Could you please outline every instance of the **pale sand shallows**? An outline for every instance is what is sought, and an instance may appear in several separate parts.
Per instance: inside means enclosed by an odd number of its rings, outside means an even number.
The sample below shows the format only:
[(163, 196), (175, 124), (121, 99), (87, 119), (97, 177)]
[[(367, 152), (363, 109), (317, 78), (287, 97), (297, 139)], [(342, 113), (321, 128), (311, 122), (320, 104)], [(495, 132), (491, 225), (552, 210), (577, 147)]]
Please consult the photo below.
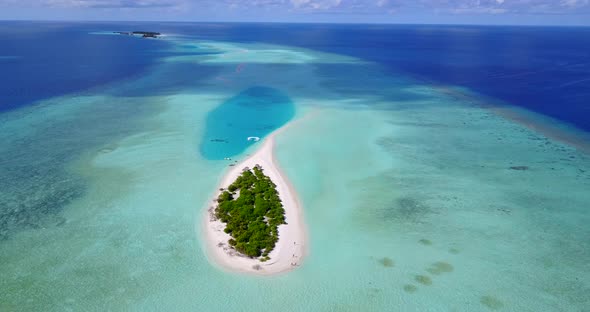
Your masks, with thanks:
[[(205, 220), (205, 240), (207, 254), (212, 261), (223, 268), (232, 271), (265, 275), (274, 274), (291, 270), (300, 266), (306, 251), (306, 230), (303, 220), (301, 205), (293, 188), (284, 174), (279, 167), (273, 155), (275, 132), (265, 139), (261, 147), (252, 155), (232, 168), (223, 178), (219, 188), (226, 188), (235, 181), (245, 167), (252, 168), (257, 164), (261, 166), (264, 172), (275, 184), (283, 205), (287, 224), (278, 226), (279, 239), (275, 247), (269, 255), (270, 260), (264, 262), (241, 255), (228, 245), (230, 235), (224, 232), (225, 224), (213, 217), (212, 212), (217, 203), (212, 200), (208, 205)], [(220, 193), (220, 192), (216, 192), (215, 200)]]

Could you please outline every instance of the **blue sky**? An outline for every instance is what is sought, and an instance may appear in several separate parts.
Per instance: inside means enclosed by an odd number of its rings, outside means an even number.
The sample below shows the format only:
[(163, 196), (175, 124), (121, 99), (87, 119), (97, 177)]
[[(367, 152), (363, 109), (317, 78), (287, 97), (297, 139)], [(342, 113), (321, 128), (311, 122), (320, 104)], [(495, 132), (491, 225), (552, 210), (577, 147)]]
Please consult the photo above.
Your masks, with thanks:
[(279, 22), (330, 22), (359, 23), (442, 23), (465, 24), (496, 24), (575, 25), (590, 25), (590, 0), (389, 0), (0, 0), (0, 19), (57, 20), (121, 20), (184, 21), (236, 21)]

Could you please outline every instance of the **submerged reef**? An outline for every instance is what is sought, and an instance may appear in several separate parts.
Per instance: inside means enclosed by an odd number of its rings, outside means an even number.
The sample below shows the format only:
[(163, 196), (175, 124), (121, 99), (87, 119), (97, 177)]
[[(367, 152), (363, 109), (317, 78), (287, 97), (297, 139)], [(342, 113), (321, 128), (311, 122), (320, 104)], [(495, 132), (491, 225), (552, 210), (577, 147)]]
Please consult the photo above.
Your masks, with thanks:
[[(70, 172), (66, 166), (73, 157), (71, 150), (64, 148), (53, 148), (57, 145), (55, 138), (60, 136), (51, 130), (38, 132), (39, 140), (31, 138), (21, 138), (12, 141), (10, 145), (1, 146), (0, 158), (5, 159), (0, 166), (0, 240), (8, 239), (20, 230), (43, 228), (63, 224), (66, 220), (59, 214), (66, 205), (85, 194), (87, 186), (85, 179)], [(56, 137), (51, 137), (54, 133)]]
[(403, 290), (408, 293), (414, 293), (419, 289), (414, 285), (410, 284), (406, 284), (405, 286), (404, 284)]
[(439, 275), (442, 273), (448, 273), (453, 272), (454, 268), (451, 264), (444, 262), (436, 262), (431, 265), (431, 267), (427, 269), (428, 272), (434, 275)]
[(423, 275), (416, 275), (415, 277), (415, 281), (423, 285), (428, 286), (432, 285), (432, 280), (430, 277)]
[(530, 168), (527, 166), (512, 166), (508, 168), (512, 170), (523, 171), (527, 170)]
[(503, 302), (496, 298), (492, 296), (482, 296), (480, 299), (480, 303), (488, 308), (492, 310), (497, 310), (503, 308), (504, 306)]
[(393, 260), (387, 257), (383, 257), (385, 258), (379, 259), (379, 263), (384, 267), (394, 267), (394, 265), (395, 265)]
[(420, 244), (428, 246), (432, 245), (432, 241), (431, 241), (427, 239), (420, 239), (419, 242)]

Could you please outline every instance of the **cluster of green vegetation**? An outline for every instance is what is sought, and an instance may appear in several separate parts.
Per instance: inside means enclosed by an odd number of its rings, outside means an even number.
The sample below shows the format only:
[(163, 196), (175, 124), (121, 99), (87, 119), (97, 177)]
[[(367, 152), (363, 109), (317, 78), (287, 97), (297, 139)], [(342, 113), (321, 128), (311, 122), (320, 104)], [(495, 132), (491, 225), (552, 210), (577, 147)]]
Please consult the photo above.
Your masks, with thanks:
[[(247, 169), (224, 191), (220, 195), (217, 200), (218, 204), (215, 210), (216, 217), (226, 224), (225, 232), (231, 235), (229, 242), (236, 250), (250, 257), (262, 257), (262, 261), (269, 260), (268, 255), (272, 250), (278, 240), (278, 225), (286, 224), (283, 206), (276, 190), (276, 185), (263, 172), (262, 168), (257, 165), (251, 170)], [(237, 192), (239, 197), (234, 198)]]

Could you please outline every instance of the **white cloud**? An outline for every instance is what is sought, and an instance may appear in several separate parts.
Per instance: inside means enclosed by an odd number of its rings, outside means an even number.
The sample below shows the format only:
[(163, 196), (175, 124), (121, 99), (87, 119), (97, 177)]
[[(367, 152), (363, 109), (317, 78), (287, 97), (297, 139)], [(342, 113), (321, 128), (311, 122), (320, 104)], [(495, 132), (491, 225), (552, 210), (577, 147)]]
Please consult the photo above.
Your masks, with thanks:
[(584, 6), (589, 4), (589, 0), (561, 0), (561, 4), (564, 6), (568, 7), (573, 8), (581, 6)]
[(300, 7), (301, 9), (310, 8), (315, 10), (320, 9), (329, 9), (339, 7), (342, 2), (342, 0), (290, 0), (292, 6), (299, 9)]
[(462, 14), (590, 14), (590, 0), (0, 0), (0, 7), (49, 7), (72, 8), (102, 8), (153, 9), (164, 8), (171, 9), (188, 6), (195, 10), (203, 10), (208, 7), (237, 10), (241, 9), (260, 10), (279, 13), (290, 12), (299, 12), (304, 13), (313, 11), (337, 14), (380, 14), (384, 15), (394, 13), (398, 14), (415, 13)]
[(0, 6), (5, 3), (8, 4), (25, 4), (29, 7), (40, 6), (74, 8), (164, 8), (164, 7), (168, 8), (181, 5), (184, 1), (174, 0), (36, 0), (22, 1), (0, 0)]
[(389, 2), (388, 0), (378, 0), (376, 4), (377, 4), (378, 7), (382, 7), (386, 6)]

